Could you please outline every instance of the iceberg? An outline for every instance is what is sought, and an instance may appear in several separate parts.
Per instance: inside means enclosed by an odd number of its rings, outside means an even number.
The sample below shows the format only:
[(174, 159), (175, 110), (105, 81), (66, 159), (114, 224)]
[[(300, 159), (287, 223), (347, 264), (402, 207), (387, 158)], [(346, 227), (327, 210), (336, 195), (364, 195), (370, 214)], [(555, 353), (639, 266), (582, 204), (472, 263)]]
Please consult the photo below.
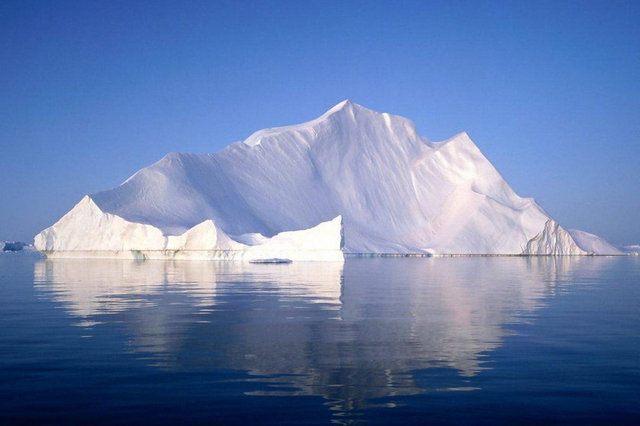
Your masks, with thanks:
[(144, 258), (196, 258), (245, 260), (274, 259), (305, 260), (334, 260), (344, 254), (414, 255), (563, 255), (618, 254), (623, 253), (595, 235), (562, 228), (532, 199), (518, 196), (465, 132), (443, 142), (433, 142), (419, 135), (410, 119), (385, 113), (378, 113), (350, 101), (343, 101), (316, 119), (302, 124), (261, 130), (215, 154), (170, 153), (157, 162), (135, 173), (118, 187), (87, 196), (54, 225), (35, 236), (35, 247), (52, 257), (105, 256)]

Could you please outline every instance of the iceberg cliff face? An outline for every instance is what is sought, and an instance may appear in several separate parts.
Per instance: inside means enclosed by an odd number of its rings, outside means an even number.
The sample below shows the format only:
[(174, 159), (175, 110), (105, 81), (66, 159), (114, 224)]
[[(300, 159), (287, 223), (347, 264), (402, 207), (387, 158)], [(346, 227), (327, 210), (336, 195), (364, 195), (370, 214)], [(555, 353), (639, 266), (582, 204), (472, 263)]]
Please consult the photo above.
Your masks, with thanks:
[(579, 247), (569, 233), (553, 220), (549, 219), (546, 223), (544, 229), (527, 243), (525, 250), (524, 248), (523, 254), (530, 255), (585, 255), (589, 253)]
[[(152, 165), (137, 172), (117, 188), (92, 195), (94, 206), (102, 214), (95, 217), (88, 210), (86, 220), (65, 216), (60, 221), (67, 230), (65, 235), (47, 229), (37, 237), (38, 246), (50, 252), (91, 246), (80, 250), (112, 250), (113, 244), (120, 250), (145, 250), (165, 244), (165, 249), (187, 250), (215, 240), (219, 250), (237, 251), (237, 244), (253, 246), (267, 238), (273, 244), (286, 240), (289, 245), (301, 244), (307, 250), (327, 247), (324, 237), (317, 232), (303, 243), (291, 231), (309, 230), (319, 224), (334, 223), (339, 215), (343, 223), (344, 251), (350, 253), (493, 254), (583, 254), (593, 251), (580, 248), (572, 236), (558, 226), (549, 226), (550, 217), (531, 199), (519, 197), (464, 132), (444, 142), (432, 142), (418, 135), (412, 122), (402, 117), (372, 111), (345, 100), (315, 120), (298, 125), (262, 130), (216, 154), (191, 154), (171, 153)], [(112, 242), (112, 233), (121, 234), (124, 227), (136, 244)], [(331, 247), (335, 246), (336, 230), (331, 228)]]

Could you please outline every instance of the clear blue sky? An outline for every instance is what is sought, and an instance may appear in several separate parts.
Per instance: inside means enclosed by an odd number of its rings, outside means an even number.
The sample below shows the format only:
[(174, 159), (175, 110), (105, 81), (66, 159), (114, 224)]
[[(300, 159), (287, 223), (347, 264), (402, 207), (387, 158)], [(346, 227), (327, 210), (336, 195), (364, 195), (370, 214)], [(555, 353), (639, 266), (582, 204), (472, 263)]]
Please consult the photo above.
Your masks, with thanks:
[(466, 130), (520, 196), (532, 196), (564, 226), (597, 233), (616, 243), (640, 243), (640, 1), (475, 1), (363, 2), (295, 1), (290, 2), (90, 1), (3, 1), (0, 11), (0, 239), (28, 240), (71, 208), (85, 194), (116, 186), (138, 169), (152, 163), (169, 151), (215, 152), (261, 128), (291, 124), (313, 119), (345, 97), (375, 110), (399, 114), (414, 120), (420, 133), (434, 141), (444, 139)]

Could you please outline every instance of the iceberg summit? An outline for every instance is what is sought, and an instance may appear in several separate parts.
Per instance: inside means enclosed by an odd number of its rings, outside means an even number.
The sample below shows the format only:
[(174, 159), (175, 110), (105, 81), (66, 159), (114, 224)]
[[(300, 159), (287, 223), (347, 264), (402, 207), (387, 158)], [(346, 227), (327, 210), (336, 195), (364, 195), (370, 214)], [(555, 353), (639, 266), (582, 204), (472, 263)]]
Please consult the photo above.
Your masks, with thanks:
[(417, 134), (413, 123), (406, 118), (373, 111), (349, 101), (343, 101), (316, 119), (302, 124), (261, 130), (215, 154), (170, 153), (157, 162), (137, 172), (118, 187), (85, 197), (55, 224), (36, 235), (34, 246), (51, 257), (181, 258), (258, 261), (269, 259), (342, 261), (344, 254), (447, 255), (614, 255), (623, 254), (600, 237), (579, 230), (565, 230), (532, 199), (518, 196), (465, 132), (443, 142), (433, 142)]

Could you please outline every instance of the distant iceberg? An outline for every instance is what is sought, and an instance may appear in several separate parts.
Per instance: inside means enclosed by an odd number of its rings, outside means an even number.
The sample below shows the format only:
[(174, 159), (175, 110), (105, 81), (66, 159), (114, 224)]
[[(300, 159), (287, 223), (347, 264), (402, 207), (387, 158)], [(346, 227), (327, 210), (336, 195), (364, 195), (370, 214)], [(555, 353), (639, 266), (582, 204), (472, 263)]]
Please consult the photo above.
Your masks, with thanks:
[(17, 241), (0, 241), (0, 253), (5, 252), (14, 252), (29, 251), (33, 251), (34, 247), (28, 243)]
[(344, 254), (491, 255), (555, 255), (624, 254), (601, 238), (583, 231), (562, 229), (533, 199), (518, 196), (465, 132), (443, 142), (432, 142), (418, 135), (412, 122), (402, 117), (376, 112), (346, 100), (313, 121), (297, 125), (261, 130), (215, 154), (194, 154), (172, 153), (136, 173), (116, 188), (84, 197), (67, 215), (35, 237), (35, 247), (50, 256), (67, 257), (189, 258), (247, 260), (278, 258), (294, 260), (342, 260)]
[(621, 252), (632, 255), (640, 255), (640, 245), (634, 244), (636, 245), (626, 245), (621, 248)]

